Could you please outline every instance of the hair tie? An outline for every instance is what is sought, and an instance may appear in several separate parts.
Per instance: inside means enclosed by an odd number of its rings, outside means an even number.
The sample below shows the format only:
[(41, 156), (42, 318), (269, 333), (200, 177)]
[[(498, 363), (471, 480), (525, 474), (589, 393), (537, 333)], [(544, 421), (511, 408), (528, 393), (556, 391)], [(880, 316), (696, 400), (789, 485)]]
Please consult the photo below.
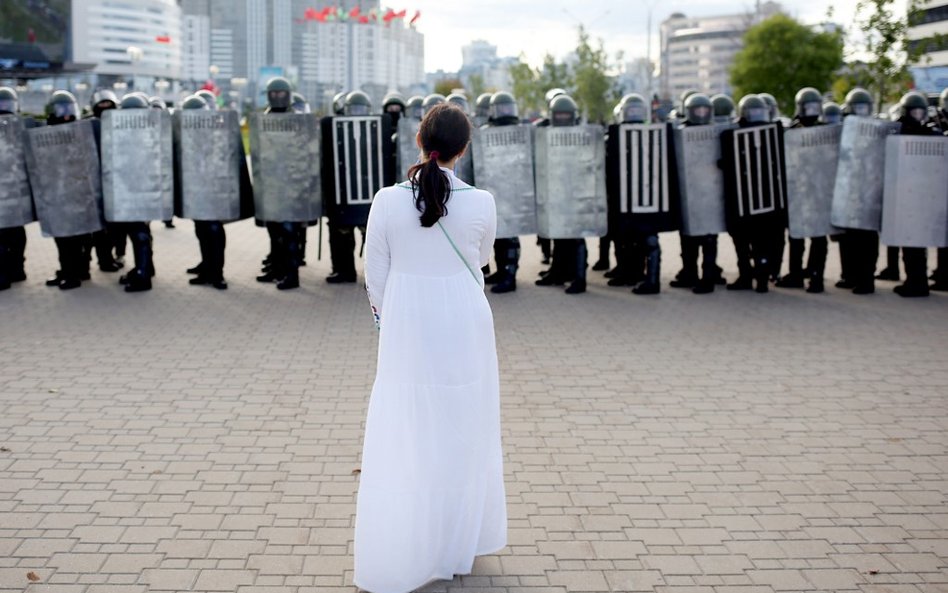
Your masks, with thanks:
[(434, 150), (429, 152), (429, 158), (434, 161), (435, 161), (439, 158), (440, 154), (438, 151)]

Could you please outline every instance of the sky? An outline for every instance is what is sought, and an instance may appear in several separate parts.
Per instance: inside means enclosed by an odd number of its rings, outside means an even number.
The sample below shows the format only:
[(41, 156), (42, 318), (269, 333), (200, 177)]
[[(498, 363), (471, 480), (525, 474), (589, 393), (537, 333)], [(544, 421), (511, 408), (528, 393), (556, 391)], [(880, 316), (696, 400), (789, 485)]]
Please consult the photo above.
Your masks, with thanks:
[[(527, 63), (539, 65), (547, 52), (560, 59), (576, 47), (576, 27), (583, 23), (594, 39), (603, 38), (607, 51), (612, 55), (621, 50), (625, 61), (647, 56), (648, 5), (653, 5), (651, 51), (653, 61), (659, 57), (659, 24), (673, 12), (681, 12), (688, 16), (705, 16), (753, 12), (755, 5), (754, 1), (688, 0), (589, 0), (567, 2), (559, 0), (481, 0), (477, 2), (442, 0), (407, 0), (405, 7), (411, 15), (416, 10), (422, 11), (417, 27), (425, 36), (425, 71), (432, 72), (437, 70), (456, 71), (462, 65), (461, 47), (476, 39), (484, 39), (497, 46), (499, 57), (525, 55)], [(788, 0), (783, 3), (784, 11), (805, 23), (815, 24), (826, 20), (827, 8), (830, 4), (835, 8), (832, 21), (852, 28), (857, 0)], [(904, 6), (904, 0), (897, 0), (897, 4)]]

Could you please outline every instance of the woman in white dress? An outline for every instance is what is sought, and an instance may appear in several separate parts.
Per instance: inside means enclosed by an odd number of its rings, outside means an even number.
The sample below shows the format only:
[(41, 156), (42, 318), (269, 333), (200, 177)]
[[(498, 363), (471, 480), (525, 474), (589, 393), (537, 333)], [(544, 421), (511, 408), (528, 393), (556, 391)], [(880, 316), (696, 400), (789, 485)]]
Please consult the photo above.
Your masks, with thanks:
[(408, 181), (376, 193), (367, 224), (365, 272), (368, 295), (380, 329), (377, 375), (368, 408), (355, 527), (355, 585), (372, 593), (407, 593), (431, 581), (471, 573), (475, 556), (495, 552), (506, 546), (506, 514), (500, 433), (499, 381), (492, 313), (484, 294), (481, 267), (487, 263), (496, 233), (496, 212), (492, 195), (461, 182), (451, 171), (468, 146), (472, 129), (466, 115), (456, 106), (444, 104), (434, 107), (423, 119), (417, 139), (424, 161), (408, 170)]

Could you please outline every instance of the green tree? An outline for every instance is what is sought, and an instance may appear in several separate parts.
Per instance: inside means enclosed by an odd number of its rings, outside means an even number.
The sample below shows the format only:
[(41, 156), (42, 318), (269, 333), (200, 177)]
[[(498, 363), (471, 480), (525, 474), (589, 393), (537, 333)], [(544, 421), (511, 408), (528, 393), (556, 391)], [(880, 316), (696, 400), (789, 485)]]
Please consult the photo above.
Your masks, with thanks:
[(511, 81), (511, 91), (517, 101), (521, 115), (525, 115), (538, 109), (542, 102), (544, 92), (541, 88), (538, 72), (523, 60), (522, 54), (517, 62), (509, 67), (508, 71)]
[(919, 7), (918, 0), (909, 0), (905, 16), (896, 16), (894, 10), (895, 0), (860, 0), (857, 5), (857, 24), (863, 35), (861, 50), (871, 58), (866, 64), (867, 80), (862, 81), (875, 97), (879, 108), (885, 103), (895, 101), (911, 87), (911, 78), (908, 72), (908, 65), (919, 62), (929, 46), (943, 44), (943, 36), (938, 36), (918, 42), (909, 41), (908, 34), (909, 27), (918, 22), (923, 14)]
[(456, 89), (462, 89), (464, 85), (458, 78), (448, 78), (438, 81), (434, 86), (434, 93), (441, 94), (445, 96), (449, 95)]
[(538, 73), (538, 84), (543, 93), (544, 98), (547, 91), (556, 88), (561, 88), (568, 91), (573, 87), (574, 81), (568, 65), (564, 63), (557, 63), (555, 59), (551, 54), (547, 53), (544, 58), (544, 62)]
[(469, 98), (472, 102), (475, 101), (478, 96), (486, 92), (486, 89), (483, 78), (480, 74), (472, 74), (469, 78), (469, 83), (466, 88), (469, 93)]
[(601, 38), (596, 46), (591, 43), (589, 35), (581, 25), (578, 31), (577, 62), (573, 69), (574, 86), (573, 97), (590, 122), (604, 123), (611, 114), (612, 108), (610, 101), (612, 97), (612, 80), (608, 73), (609, 69), (609, 60)]
[(800, 88), (811, 86), (823, 91), (829, 90), (835, 78), (834, 74), (843, 63), (843, 38), (840, 32), (819, 32), (784, 14), (777, 14), (748, 29), (743, 38), (743, 47), (736, 55), (730, 73), (731, 84), (737, 97), (750, 93), (769, 92), (776, 98), (781, 110), (792, 113), (795, 94)]

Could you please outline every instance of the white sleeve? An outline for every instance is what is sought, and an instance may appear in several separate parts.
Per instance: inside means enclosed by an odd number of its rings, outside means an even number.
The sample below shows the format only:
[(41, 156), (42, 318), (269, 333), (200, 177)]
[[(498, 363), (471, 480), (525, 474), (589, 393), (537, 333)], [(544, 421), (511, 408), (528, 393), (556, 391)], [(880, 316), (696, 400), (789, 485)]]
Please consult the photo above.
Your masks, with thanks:
[(497, 224), (496, 213), (496, 206), (492, 194), (487, 193), (488, 198), (487, 202), (488, 208), (485, 234), (481, 241), (480, 250), (480, 268), (489, 263), (493, 245), (496, 237)]
[(372, 203), (368, 219), (366, 235), (365, 272), (365, 278), (369, 301), (376, 319), (376, 324), (380, 323), (385, 288), (390, 268), (390, 251), (387, 237), (385, 199), (379, 199), (378, 193)]

